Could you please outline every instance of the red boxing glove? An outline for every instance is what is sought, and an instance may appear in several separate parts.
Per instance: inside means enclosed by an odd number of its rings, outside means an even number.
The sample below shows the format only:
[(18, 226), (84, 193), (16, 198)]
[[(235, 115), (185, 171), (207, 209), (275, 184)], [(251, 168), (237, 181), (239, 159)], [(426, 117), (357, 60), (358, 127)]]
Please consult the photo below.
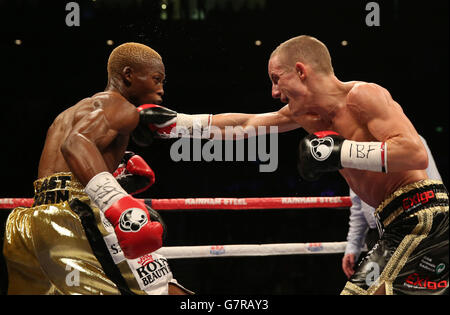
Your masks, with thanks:
[(142, 192), (146, 190), (150, 187), (155, 183), (155, 173), (142, 157), (136, 155), (132, 152), (126, 151), (122, 160), (120, 164), (116, 170), (113, 175), (119, 183), (129, 194), (134, 195)]
[(138, 107), (137, 109), (140, 114), (140, 122), (146, 124), (150, 130), (156, 133), (158, 137), (163, 138), (171, 138), (172, 129), (176, 127), (178, 113), (169, 109), (158, 105), (152, 104), (146, 104)]
[(125, 191), (111, 174), (107, 172), (102, 172), (93, 177), (86, 186), (85, 190), (92, 202), (96, 204), (113, 226), (120, 246), (126, 258), (130, 259), (134, 259), (157, 250), (162, 247), (163, 227), (160, 222), (151, 221), (149, 212), (144, 202), (136, 199), (129, 195)]
[(111, 223), (114, 227), (119, 244), (126, 258), (130, 259), (134, 259), (155, 251), (162, 247), (163, 228), (160, 222), (151, 221), (148, 211), (144, 203), (128, 195), (122, 198), (115, 203), (104, 212), (105, 216)]
[(141, 146), (147, 146), (151, 144), (154, 138), (174, 138), (183, 137), (202, 138), (209, 139), (212, 120), (212, 114), (199, 114), (191, 115), (179, 113), (162, 106), (151, 104), (146, 104), (138, 107), (137, 109), (139, 113), (139, 124), (133, 132), (132, 137), (135, 143)]

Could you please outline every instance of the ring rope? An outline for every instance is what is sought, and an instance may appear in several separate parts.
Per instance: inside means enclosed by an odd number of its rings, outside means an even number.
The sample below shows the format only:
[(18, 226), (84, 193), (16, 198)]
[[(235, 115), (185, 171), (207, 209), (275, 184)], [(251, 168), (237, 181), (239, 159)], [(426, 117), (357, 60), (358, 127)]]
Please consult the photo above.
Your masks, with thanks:
[[(278, 197), (274, 198), (199, 198), (177, 199), (151, 199), (152, 208), (156, 210), (209, 209), (207, 210), (220, 209), (242, 210), (255, 209), (295, 209), (318, 208), (349, 208), (352, 204), (350, 197)], [(195, 258), (261, 256), (292, 255), (319, 254), (329, 254), (344, 253), (347, 242), (331, 242), (327, 243), (294, 243), (270, 244), (226, 245), (182, 246), (177, 246), (163, 247), (155, 252), (164, 256), (169, 259), (186, 259)], [(34, 201), (34, 198), (0, 198), (0, 209), (10, 209), (18, 207), (31, 207)]]
[[(219, 210), (223, 209), (232, 210), (271, 209), (295, 209), (318, 208), (349, 208), (352, 204), (350, 197), (272, 197), (268, 198), (203, 198), (169, 199), (139, 199), (142, 200), (147, 200), (151, 201), (152, 208), (156, 210), (183, 210), (196, 209)], [(0, 198), (0, 209), (10, 209), (18, 207), (31, 207), (34, 200), (33, 198)]]
[(272, 244), (229, 245), (217, 245), (195, 246), (179, 246), (163, 247), (155, 252), (162, 255), (169, 259), (202, 258), (238, 257), (251, 256), (267, 256), (317, 254), (333, 254), (344, 253), (347, 242), (331, 242), (327, 243), (294, 243)]

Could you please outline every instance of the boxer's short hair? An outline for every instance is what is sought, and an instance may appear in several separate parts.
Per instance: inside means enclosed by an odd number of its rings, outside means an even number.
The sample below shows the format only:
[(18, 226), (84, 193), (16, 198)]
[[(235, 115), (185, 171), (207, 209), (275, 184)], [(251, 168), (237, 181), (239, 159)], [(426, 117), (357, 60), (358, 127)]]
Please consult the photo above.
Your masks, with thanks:
[(107, 66), (108, 76), (109, 77), (120, 75), (126, 66), (136, 69), (155, 66), (157, 64), (162, 63), (162, 58), (156, 51), (149, 47), (143, 44), (131, 42), (127, 42), (115, 48), (111, 53), (109, 57)]
[(302, 35), (288, 40), (278, 46), (272, 53), (271, 57), (278, 56), (281, 62), (285, 63), (289, 67), (295, 67), (295, 62), (301, 62), (309, 65), (316, 71), (326, 74), (334, 74), (331, 58), (330, 54), (325, 44), (313, 37), (305, 35)]

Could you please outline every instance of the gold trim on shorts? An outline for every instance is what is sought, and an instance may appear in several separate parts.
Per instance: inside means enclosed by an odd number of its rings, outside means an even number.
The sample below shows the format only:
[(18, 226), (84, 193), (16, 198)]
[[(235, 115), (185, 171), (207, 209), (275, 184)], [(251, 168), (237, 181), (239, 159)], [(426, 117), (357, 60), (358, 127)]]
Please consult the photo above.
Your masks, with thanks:
[(388, 262), (378, 279), (366, 290), (365, 290), (348, 281), (340, 295), (374, 295), (380, 288), (383, 284), (385, 285), (386, 295), (393, 295), (393, 283), (394, 281), (412, 253), (415, 250), (422, 240), (426, 238), (430, 232), (432, 227), (434, 214), (442, 212), (449, 212), (447, 207), (438, 206), (422, 210), (414, 214), (418, 219), (418, 223), (411, 233), (405, 236)]
[(73, 198), (77, 198), (85, 200), (87, 196), (84, 191), (84, 186), (75, 177), (71, 172), (60, 172), (35, 180), (33, 184), (35, 193), (33, 206), (49, 204), (56, 204), (72, 200)]
[[(407, 194), (411, 191), (417, 189), (432, 185), (443, 185), (442, 181), (436, 180), (430, 180), (425, 180), (410, 184), (400, 188), (392, 194), (384, 201), (381, 203), (375, 211), (375, 216), (380, 215), (383, 211), (393, 200), (402, 195)], [(397, 210), (393, 211), (382, 223), (385, 228), (394, 221), (398, 216), (404, 212), (404, 209), (400, 206)], [(444, 193), (437, 193), (436, 196), (437, 201), (443, 201), (448, 200), (448, 195)]]
[[(8, 294), (119, 294), (117, 287), (105, 274), (100, 264), (92, 251), (79, 217), (70, 207), (69, 202), (75, 198), (89, 202), (89, 198), (84, 192), (84, 188), (79, 181), (75, 179), (71, 173), (57, 173), (50, 176), (38, 179), (34, 183), (36, 191), (35, 201), (43, 202), (28, 208), (22, 207), (15, 208), (8, 217), (5, 229), (5, 235), (3, 251), (8, 271)], [(68, 199), (53, 203), (52, 199)]]

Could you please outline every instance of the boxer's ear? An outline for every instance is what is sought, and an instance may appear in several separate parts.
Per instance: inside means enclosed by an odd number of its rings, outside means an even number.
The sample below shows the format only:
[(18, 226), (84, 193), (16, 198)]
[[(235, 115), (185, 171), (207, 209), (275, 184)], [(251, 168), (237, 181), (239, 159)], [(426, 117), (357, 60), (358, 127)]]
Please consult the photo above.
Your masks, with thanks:
[(299, 76), (300, 79), (303, 80), (306, 78), (307, 70), (306, 72), (306, 67), (303, 63), (299, 62), (297, 62), (295, 66), (296, 71)]
[(122, 77), (124, 82), (126, 86), (130, 86), (131, 85), (133, 70), (131, 67), (127, 66), (125, 66), (122, 71)]

